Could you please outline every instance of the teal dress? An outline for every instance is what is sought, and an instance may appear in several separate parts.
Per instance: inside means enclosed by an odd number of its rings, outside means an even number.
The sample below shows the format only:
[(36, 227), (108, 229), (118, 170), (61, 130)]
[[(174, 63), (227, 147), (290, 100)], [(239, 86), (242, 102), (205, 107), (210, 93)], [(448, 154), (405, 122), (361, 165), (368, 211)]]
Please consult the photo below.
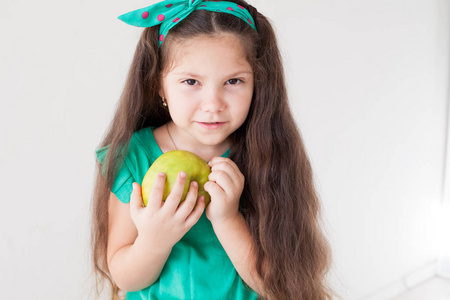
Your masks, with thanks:
[[(258, 295), (243, 282), (217, 238), (210, 223), (204, 212), (199, 220), (173, 248), (167, 261), (157, 281), (149, 287), (136, 292), (127, 292), (126, 296), (127, 300), (147, 299), (154, 300), (160, 299), (167, 300), (193, 299), (198, 300), (247, 300), (258, 299)], [(153, 128), (147, 127), (134, 133), (130, 141), (127, 154), (113, 185), (112, 191), (122, 203), (129, 203), (133, 182), (141, 183), (149, 167), (162, 153), (153, 135)], [(99, 161), (102, 162), (109, 147), (104, 147), (96, 151)], [(221, 156), (228, 157), (229, 150)]]

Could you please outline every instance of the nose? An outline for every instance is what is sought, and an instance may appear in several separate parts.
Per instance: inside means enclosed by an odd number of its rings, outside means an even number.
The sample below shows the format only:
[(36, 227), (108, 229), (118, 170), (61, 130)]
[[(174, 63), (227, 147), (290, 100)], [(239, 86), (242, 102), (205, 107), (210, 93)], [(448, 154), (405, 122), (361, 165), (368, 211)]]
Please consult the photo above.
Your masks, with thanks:
[(205, 90), (201, 104), (201, 109), (205, 112), (219, 112), (224, 110), (225, 104), (223, 97), (223, 94), (220, 88), (214, 87)]

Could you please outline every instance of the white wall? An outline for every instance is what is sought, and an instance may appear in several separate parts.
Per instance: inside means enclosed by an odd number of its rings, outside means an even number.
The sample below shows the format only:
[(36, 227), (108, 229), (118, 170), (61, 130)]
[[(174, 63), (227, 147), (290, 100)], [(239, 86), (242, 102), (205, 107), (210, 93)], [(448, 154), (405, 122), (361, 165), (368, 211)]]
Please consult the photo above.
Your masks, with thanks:
[[(447, 116), (449, 53), (449, 2), (444, 0), (423, 0), (333, 1), (329, 0), (273, 1), (253, 0), (252, 4), (274, 21), (284, 56), (292, 104), (315, 171), (318, 190), (323, 201), (325, 220), (335, 257), (331, 280), (344, 299), (381, 299), (402, 289), (401, 280), (419, 269), (431, 273), (439, 253), (437, 219), (443, 187)], [(154, 3), (142, 0), (130, 1), (14, 1), (9, 0), (0, 2), (0, 139), (0, 172), (2, 199), (0, 214), (0, 288), (5, 299), (83, 299), (93, 299), (89, 260), (89, 219), (94, 170), (94, 151), (112, 117), (140, 31), (125, 25), (115, 18), (122, 13)]]
[[(436, 216), (440, 206), (443, 179), (448, 90), (449, 20), (449, 6), (447, 1), (302, 1), (298, 9), (285, 13), (267, 5), (266, 10), (274, 16), (286, 54), (287, 70), (294, 107), (316, 172), (335, 257), (334, 273), (338, 279), (336, 285), (345, 299), (383, 299), (405, 288), (401, 281), (414, 282), (431, 273), (438, 249)], [(421, 274), (414, 275), (419, 268)]]
[[(450, 118), (449, 120), (450, 109), (449, 104), (447, 107), (447, 140), (444, 181), (442, 205), (440, 217), (441, 221), (440, 225), (441, 229), (440, 236), (442, 237), (439, 244), (439, 256), (438, 273), (446, 278), (450, 278), (450, 241), (449, 237), (450, 221)], [(448, 18), (449, 6), (449, 2), (441, 1), (443, 10), (440, 11), (439, 17), (442, 22), (443, 27), (448, 29), (443, 31), (442, 43), (449, 45), (450, 43), (450, 33), (448, 32), (450, 28), (450, 19)], [(442, 54), (448, 59), (442, 59), (442, 64), (448, 66), (446, 73), (444, 69), (441, 77), (442, 81), (447, 81), (447, 98), (450, 104), (450, 78), (449, 74), (450, 68), (450, 60), (448, 48), (446, 52)], [(442, 51), (446, 49), (446, 47), (442, 47)]]

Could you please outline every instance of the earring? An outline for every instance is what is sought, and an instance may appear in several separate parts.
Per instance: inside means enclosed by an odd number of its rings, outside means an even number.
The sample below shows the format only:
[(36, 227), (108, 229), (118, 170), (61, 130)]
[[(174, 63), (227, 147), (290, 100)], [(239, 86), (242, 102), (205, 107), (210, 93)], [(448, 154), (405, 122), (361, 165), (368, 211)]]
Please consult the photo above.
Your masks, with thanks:
[(167, 107), (167, 102), (166, 102), (164, 97), (162, 97), (162, 105), (166, 107)]

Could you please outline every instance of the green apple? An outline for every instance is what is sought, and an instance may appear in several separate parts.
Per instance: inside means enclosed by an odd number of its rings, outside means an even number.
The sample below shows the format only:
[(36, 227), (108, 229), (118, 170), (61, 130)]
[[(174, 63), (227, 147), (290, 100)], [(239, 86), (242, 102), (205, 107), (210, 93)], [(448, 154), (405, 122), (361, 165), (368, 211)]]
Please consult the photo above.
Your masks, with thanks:
[(165, 201), (172, 189), (176, 181), (177, 176), (179, 172), (184, 171), (187, 175), (183, 193), (180, 202), (184, 201), (192, 181), (196, 181), (198, 184), (198, 196), (204, 195), (205, 199), (205, 207), (210, 201), (210, 196), (204, 189), (204, 184), (208, 181), (208, 177), (211, 171), (208, 163), (198, 156), (188, 151), (180, 150), (174, 150), (163, 154), (155, 160), (148, 170), (142, 182), (142, 196), (145, 207), (147, 205), (149, 195), (158, 173), (163, 172), (166, 174), (166, 178), (163, 196), (163, 201)]

